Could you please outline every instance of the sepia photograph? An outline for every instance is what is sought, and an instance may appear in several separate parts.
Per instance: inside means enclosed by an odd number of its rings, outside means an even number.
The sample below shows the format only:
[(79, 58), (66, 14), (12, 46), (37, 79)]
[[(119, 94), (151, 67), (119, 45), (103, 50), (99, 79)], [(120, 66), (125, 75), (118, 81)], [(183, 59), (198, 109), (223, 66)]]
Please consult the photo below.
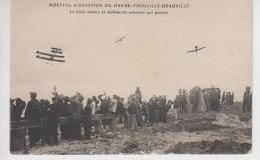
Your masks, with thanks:
[(250, 154), (254, 149), (252, 143), (253, 81), (253, 0), (128, 0), (124, 1), (118, 0), (59, 0), (55, 1), (37, 0), (11, 0), (10, 5), (10, 89), (9, 122), (4, 122), (10, 124), (9, 131), (9, 150), (12, 155), (162, 155), (174, 154), (225, 155)]

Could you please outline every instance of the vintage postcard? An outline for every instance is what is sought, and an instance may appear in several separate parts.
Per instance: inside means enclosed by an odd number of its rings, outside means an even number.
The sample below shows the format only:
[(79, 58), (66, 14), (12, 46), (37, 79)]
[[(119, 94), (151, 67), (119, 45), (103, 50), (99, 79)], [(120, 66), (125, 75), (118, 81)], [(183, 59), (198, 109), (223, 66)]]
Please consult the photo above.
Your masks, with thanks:
[(246, 0), (97, 0), (11, 0), (10, 13), (10, 139), (10, 154), (53, 155), (103, 155), (132, 154), (137, 155), (164, 154), (247, 154), (253, 152), (252, 143), (252, 76), (253, 71), (252, 60), (252, 0)]

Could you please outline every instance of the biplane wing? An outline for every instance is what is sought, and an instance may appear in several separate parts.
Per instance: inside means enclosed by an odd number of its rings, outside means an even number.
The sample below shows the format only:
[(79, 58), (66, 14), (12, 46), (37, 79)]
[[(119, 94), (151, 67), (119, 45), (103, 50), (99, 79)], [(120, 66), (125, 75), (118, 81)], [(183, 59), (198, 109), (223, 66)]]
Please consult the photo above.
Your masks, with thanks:
[(37, 51), (36, 53), (44, 55), (51, 56), (55, 57), (64, 58), (64, 56), (55, 55), (41, 52)]
[(63, 49), (52, 47), (50, 48), (53, 50), (61, 51)]
[(57, 53), (62, 54), (64, 52), (54, 51), (50, 51), (53, 53)]
[(62, 60), (52, 59), (52, 61), (63, 62), (65, 62), (65, 60)]
[(42, 57), (38, 55), (37, 54), (36, 58), (42, 59), (50, 61), (54, 61), (61, 62), (65, 62), (65, 60), (59, 60), (51, 58)]

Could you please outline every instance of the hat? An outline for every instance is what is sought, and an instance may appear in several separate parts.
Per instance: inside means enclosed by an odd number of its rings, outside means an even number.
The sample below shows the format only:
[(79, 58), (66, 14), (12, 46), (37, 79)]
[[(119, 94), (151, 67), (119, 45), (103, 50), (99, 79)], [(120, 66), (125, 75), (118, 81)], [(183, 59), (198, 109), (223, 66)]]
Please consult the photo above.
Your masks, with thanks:
[(16, 100), (16, 104), (18, 104), (22, 103), (22, 99), (21, 98), (17, 98)]
[(67, 96), (65, 96), (64, 99), (65, 102), (68, 102), (69, 101), (69, 97)]
[(84, 97), (80, 94), (78, 94), (78, 99), (80, 102), (84, 100)]
[(91, 98), (87, 98), (87, 103), (91, 103), (92, 101), (92, 99)]
[(118, 99), (119, 97), (115, 94), (114, 93), (113, 98)]
[(45, 105), (49, 105), (50, 104), (49, 100), (45, 99), (44, 98), (44, 103)]
[(57, 101), (63, 101), (63, 97), (60, 95), (57, 96)]
[(36, 92), (30, 92), (31, 99), (32, 98), (36, 98), (37, 94)]

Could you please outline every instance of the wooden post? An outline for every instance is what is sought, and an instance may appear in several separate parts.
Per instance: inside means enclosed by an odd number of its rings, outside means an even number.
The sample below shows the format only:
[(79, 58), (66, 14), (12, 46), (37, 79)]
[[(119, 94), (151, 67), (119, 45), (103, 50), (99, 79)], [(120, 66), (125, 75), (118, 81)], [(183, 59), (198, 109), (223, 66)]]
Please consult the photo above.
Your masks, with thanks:
[(21, 129), (17, 130), (11, 130), (10, 133), (10, 151), (13, 151), (26, 150), (26, 143), (25, 136), (26, 132), (25, 129)]
[(111, 131), (116, 131), (117, 127), (118, 120), (117, 117), (115, 117), (112, 119), (111, 126)]
[(94, 122), (95, 124), (95, 133), (99, 133), (99, 134), (103, 133), (103, 127), (102, 120), (98, 120)]

